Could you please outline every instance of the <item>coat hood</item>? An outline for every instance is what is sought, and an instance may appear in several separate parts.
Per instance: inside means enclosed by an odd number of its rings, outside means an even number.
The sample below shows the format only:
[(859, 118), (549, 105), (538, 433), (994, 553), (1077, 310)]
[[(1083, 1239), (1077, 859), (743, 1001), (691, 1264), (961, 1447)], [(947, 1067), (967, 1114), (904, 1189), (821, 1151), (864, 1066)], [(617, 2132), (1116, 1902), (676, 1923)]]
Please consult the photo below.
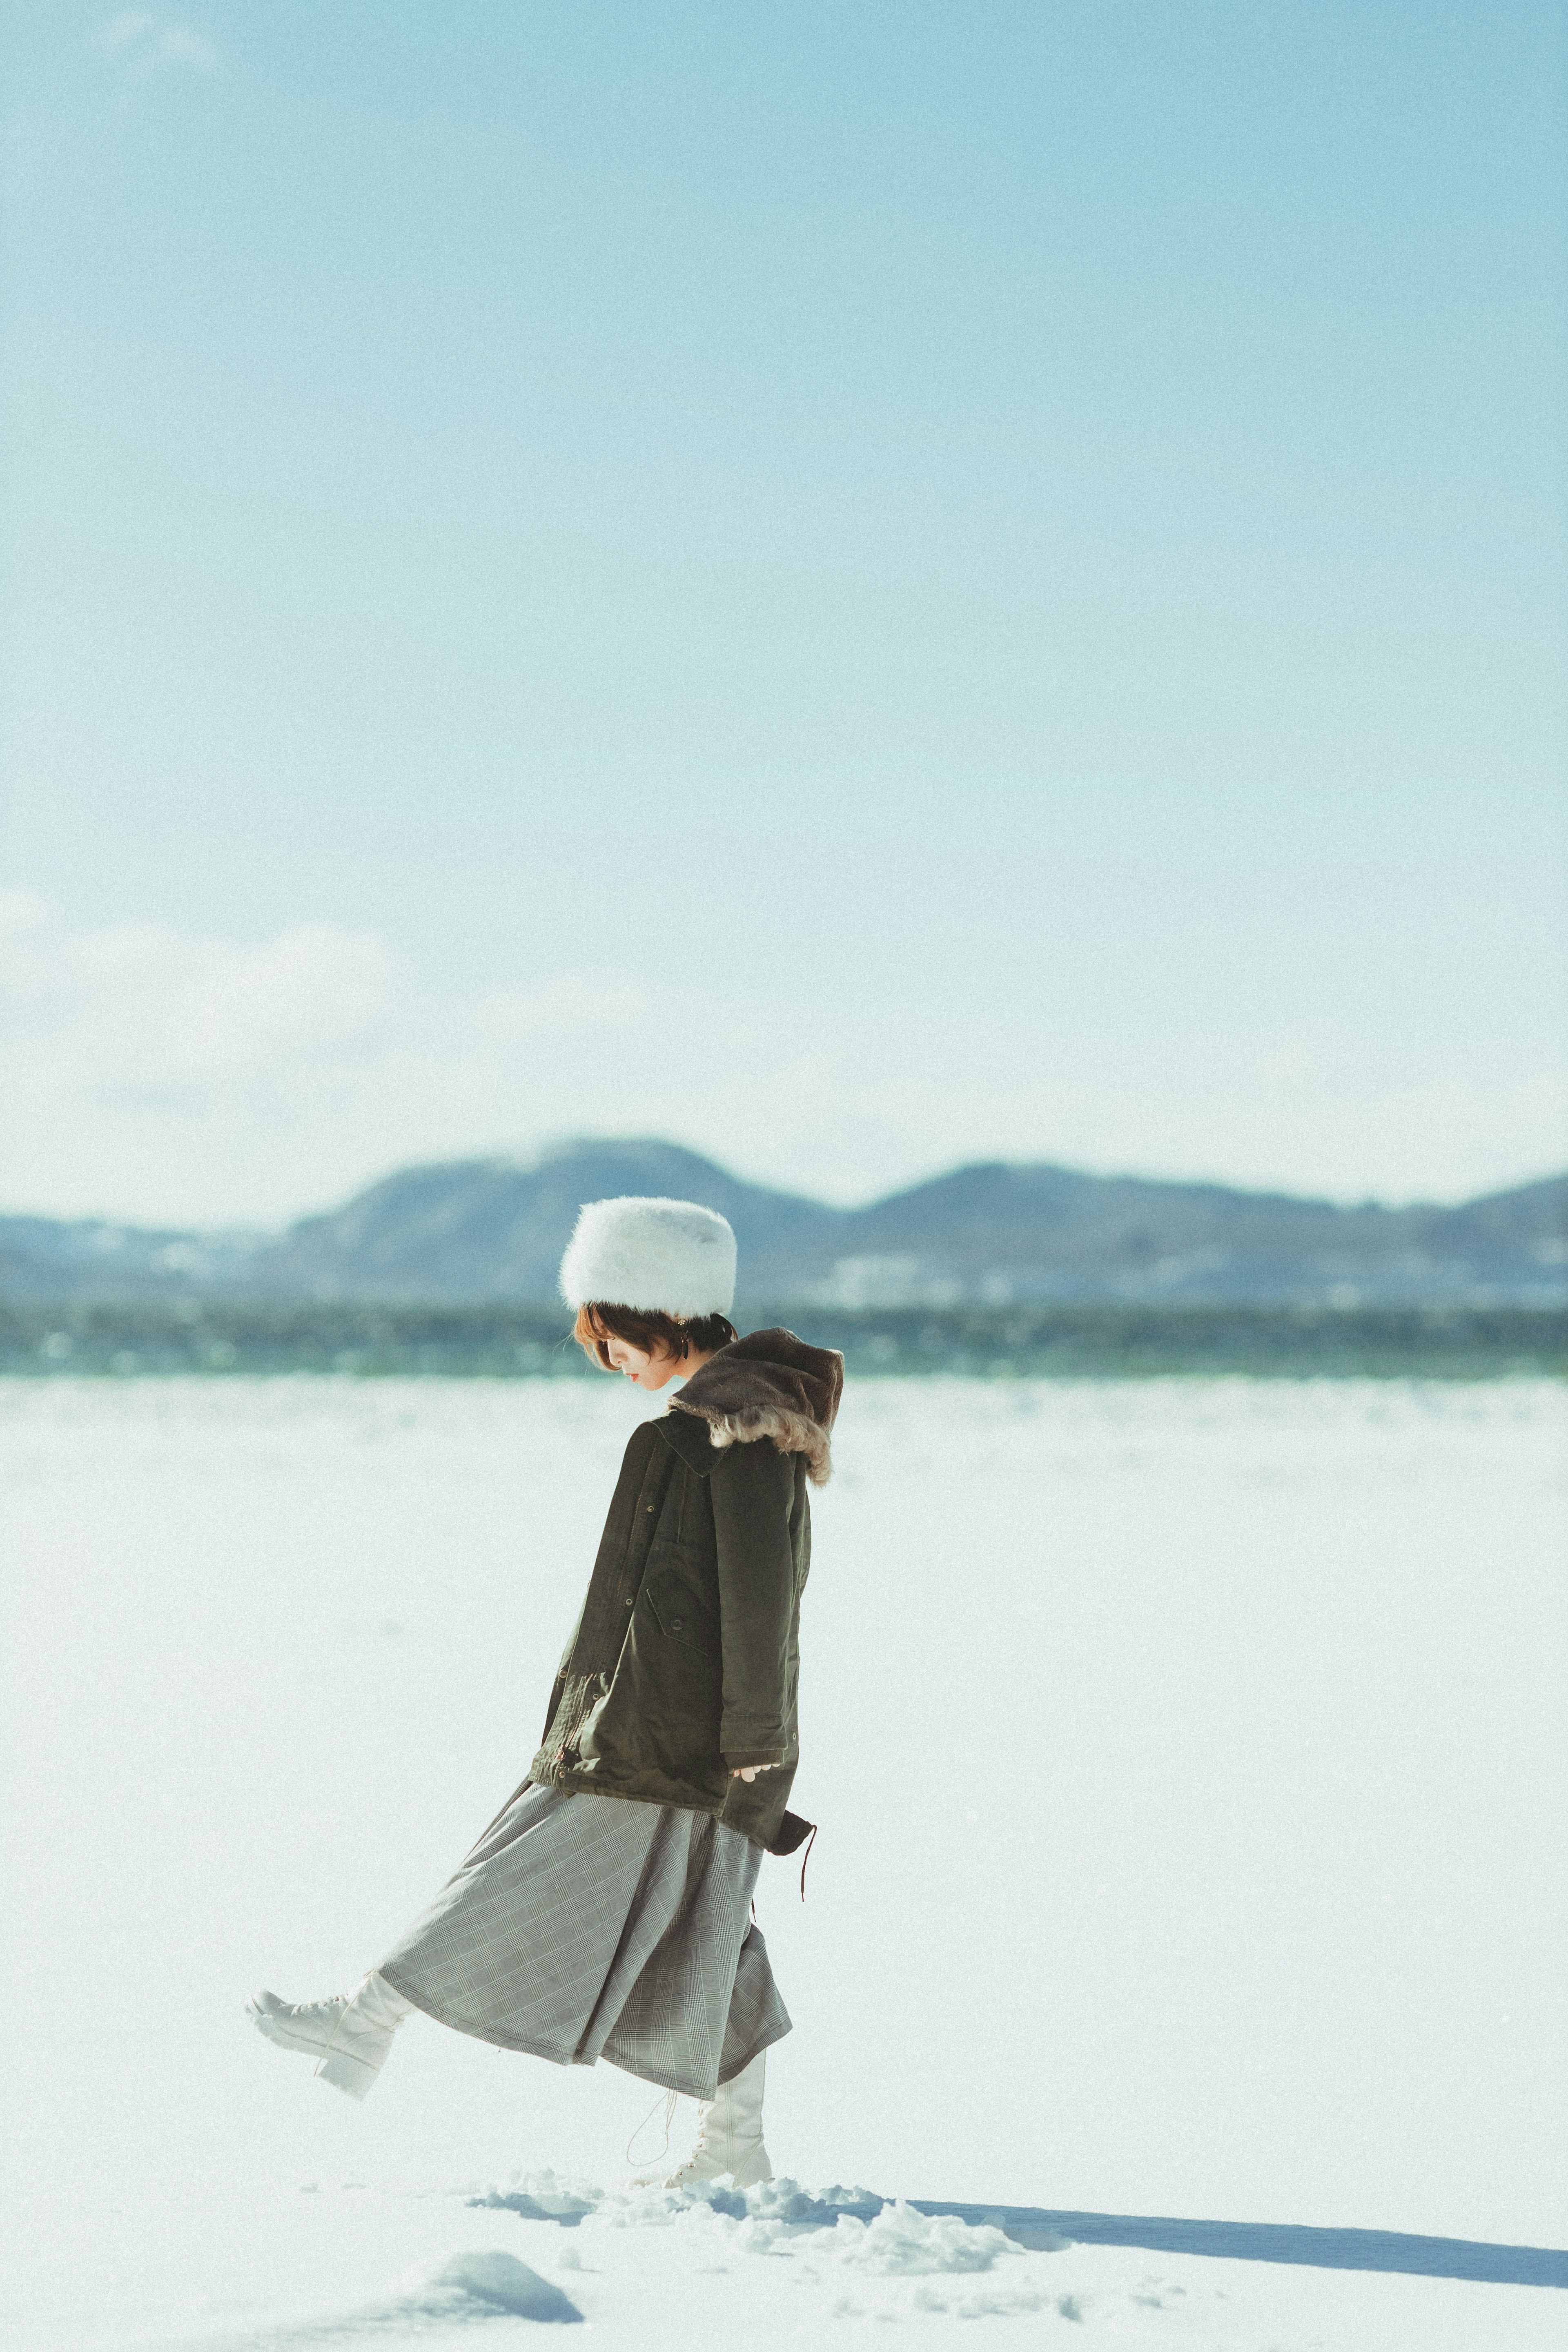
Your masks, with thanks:
[(829, 1436), (842, 1393), (844, 1361), (839, 1352), (811, 1347), (785, 1328), (769, 1328), (743, 1337), (719, 1350), (688, 1380), (669, 1408), (707, 1421), (710, 1442), (716, 1448), (767, 1438), (783, 1453), (802, 1453), (812, 1484), (824, 1485), (832, 1472)]

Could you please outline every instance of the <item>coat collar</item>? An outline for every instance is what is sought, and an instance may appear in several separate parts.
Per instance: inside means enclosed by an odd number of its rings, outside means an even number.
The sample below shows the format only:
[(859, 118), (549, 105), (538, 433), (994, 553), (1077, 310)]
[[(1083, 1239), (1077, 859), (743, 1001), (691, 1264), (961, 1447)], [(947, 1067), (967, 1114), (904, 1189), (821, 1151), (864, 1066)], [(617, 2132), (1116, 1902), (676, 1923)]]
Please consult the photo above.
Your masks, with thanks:
[(704, 1477), (710, 1475), (721, 1458), (721, 1450), (712, 1444), (707, 1421), (688, 1412), (669, 1410), (662, 1419), (654, 1420), (650, 1424), (690, 1470)]

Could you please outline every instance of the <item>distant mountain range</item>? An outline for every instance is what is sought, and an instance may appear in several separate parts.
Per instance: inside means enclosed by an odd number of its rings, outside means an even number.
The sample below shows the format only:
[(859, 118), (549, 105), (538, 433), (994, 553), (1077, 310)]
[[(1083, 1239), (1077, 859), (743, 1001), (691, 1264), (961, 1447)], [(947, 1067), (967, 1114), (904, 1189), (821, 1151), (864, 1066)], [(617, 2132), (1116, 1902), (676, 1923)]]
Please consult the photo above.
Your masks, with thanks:
[(1568, 1175), (1447, 1208), (1355, 1206), (1213, 1185), (1100, 1177), (1048, 1164), (976, 1164), (852, 1211), (743, 1181), (697, 1154), (659, 1139), (584, 1140), (563, 1145), (527, 1163), (500, 1160), (444, 1163), (398, 1171), (331, 1213), (300, 1221), (280, 1234), (216, 1234), (22, 1217), (0, 1218), (0, 1298), (16, 1302), (198, 1298), (470, 1304), (554, 1301), (558, 1262), (581, 1202), (628, 1192), (696, 1199), (728, 1216), (741, 1244), (741, 1310), (807, 1304), (841, 1308), (1064, 1304), (1554, 1305), (1568, 1303)]

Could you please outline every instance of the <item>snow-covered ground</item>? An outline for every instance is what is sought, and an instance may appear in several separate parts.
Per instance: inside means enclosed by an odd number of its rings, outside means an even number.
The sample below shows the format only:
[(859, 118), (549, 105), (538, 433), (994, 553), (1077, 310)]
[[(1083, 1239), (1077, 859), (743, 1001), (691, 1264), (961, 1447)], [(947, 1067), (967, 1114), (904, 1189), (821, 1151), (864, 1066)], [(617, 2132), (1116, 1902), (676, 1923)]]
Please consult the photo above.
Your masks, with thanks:
[[(822, 1823), (803, 1906), (791, 1864), (765, 1863), (758, 1906), (796, 2031), (770, 2059), (769, 2148), (805, 2190), (693, 2206), (624, 2189), (626, 2144), (654, 2094), (610, 2069), (560, 2071), (411, 2022), (371, 2101), (358, 2107), (257, 2036), (240, 2012), (256, 1984), (300, 1999), (347, 1986), (445, 1876), (525, 1769), (637, 1397), (622, 1387), (292, 1381), (0, 1384), (6, 1623), (8, 2025), (5, 2339), (21, 2352), (366, 2340), (426, 2347), (527, 2336), (542, 2278), (616, 2347), (887, 2343), (893, 2320), (921, 2344), (1051, 2341), (1278, 2352), (1522, 2352), (1563, 2341), (1568, 2299), (1548, 2289), (1281, 2266), (1083, 2244), (1042, 2252), (902, 2206), (824, 2226), (834, 2183), (908, 2199), (1393, 2230), (1542, 2246), (1564, 2242), (1563, 1898), (1564, 1398), (1547, 1385), (866, 1383), (846, 1403), (806, 1603), (800, 1807)], [(593, 2209), (573, 2227), (469, 2200), (552, 2188)]]

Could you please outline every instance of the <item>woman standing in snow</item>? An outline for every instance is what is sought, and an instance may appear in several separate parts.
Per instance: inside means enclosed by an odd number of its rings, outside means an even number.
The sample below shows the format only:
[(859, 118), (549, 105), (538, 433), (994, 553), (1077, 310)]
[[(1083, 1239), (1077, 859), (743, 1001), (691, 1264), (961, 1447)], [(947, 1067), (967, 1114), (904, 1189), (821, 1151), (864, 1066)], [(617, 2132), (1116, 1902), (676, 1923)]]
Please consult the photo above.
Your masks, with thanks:
[(629, 1197), (585, 1206), (562, 1264), (561, 1291), (576, 1316), (575, 1336), (598, 1362), (652, 1391), (679, 1381), (668, 1412), (637, 1427), (627, 1446), (584, 1603), (552, 1689), (543, 1740), (524, 1781), (430, 1906), (350, 1996), (295, 2006), (259, 1991), (247, 2011), (271, 2041), (315, 2055), (321, 2078), (360, 2099), (371, 2089), (399, 2025), (415, 2008), (479, 2039), (565, 2063), (611, 2063), (707, 2105), (696, 2150), (666, 2184), (731, 2175), (739, 2187), (771, 2178), (762, 2121), (764, 2051), (791, 2029), (758, 1928), (747, 1918), (763, 1852), (791, 1853), (807, 1830), (785, 1807), (797, 1760), (798, 1618), (811, 1549), (807, 1487), (830, 1475), (829, 1437), (842, 1387), (842, 1358), (774, 1328), (739, 1339), (728, 1318), (735, 1285), (735, 1237), (724, 1218), (692, 1202)]

